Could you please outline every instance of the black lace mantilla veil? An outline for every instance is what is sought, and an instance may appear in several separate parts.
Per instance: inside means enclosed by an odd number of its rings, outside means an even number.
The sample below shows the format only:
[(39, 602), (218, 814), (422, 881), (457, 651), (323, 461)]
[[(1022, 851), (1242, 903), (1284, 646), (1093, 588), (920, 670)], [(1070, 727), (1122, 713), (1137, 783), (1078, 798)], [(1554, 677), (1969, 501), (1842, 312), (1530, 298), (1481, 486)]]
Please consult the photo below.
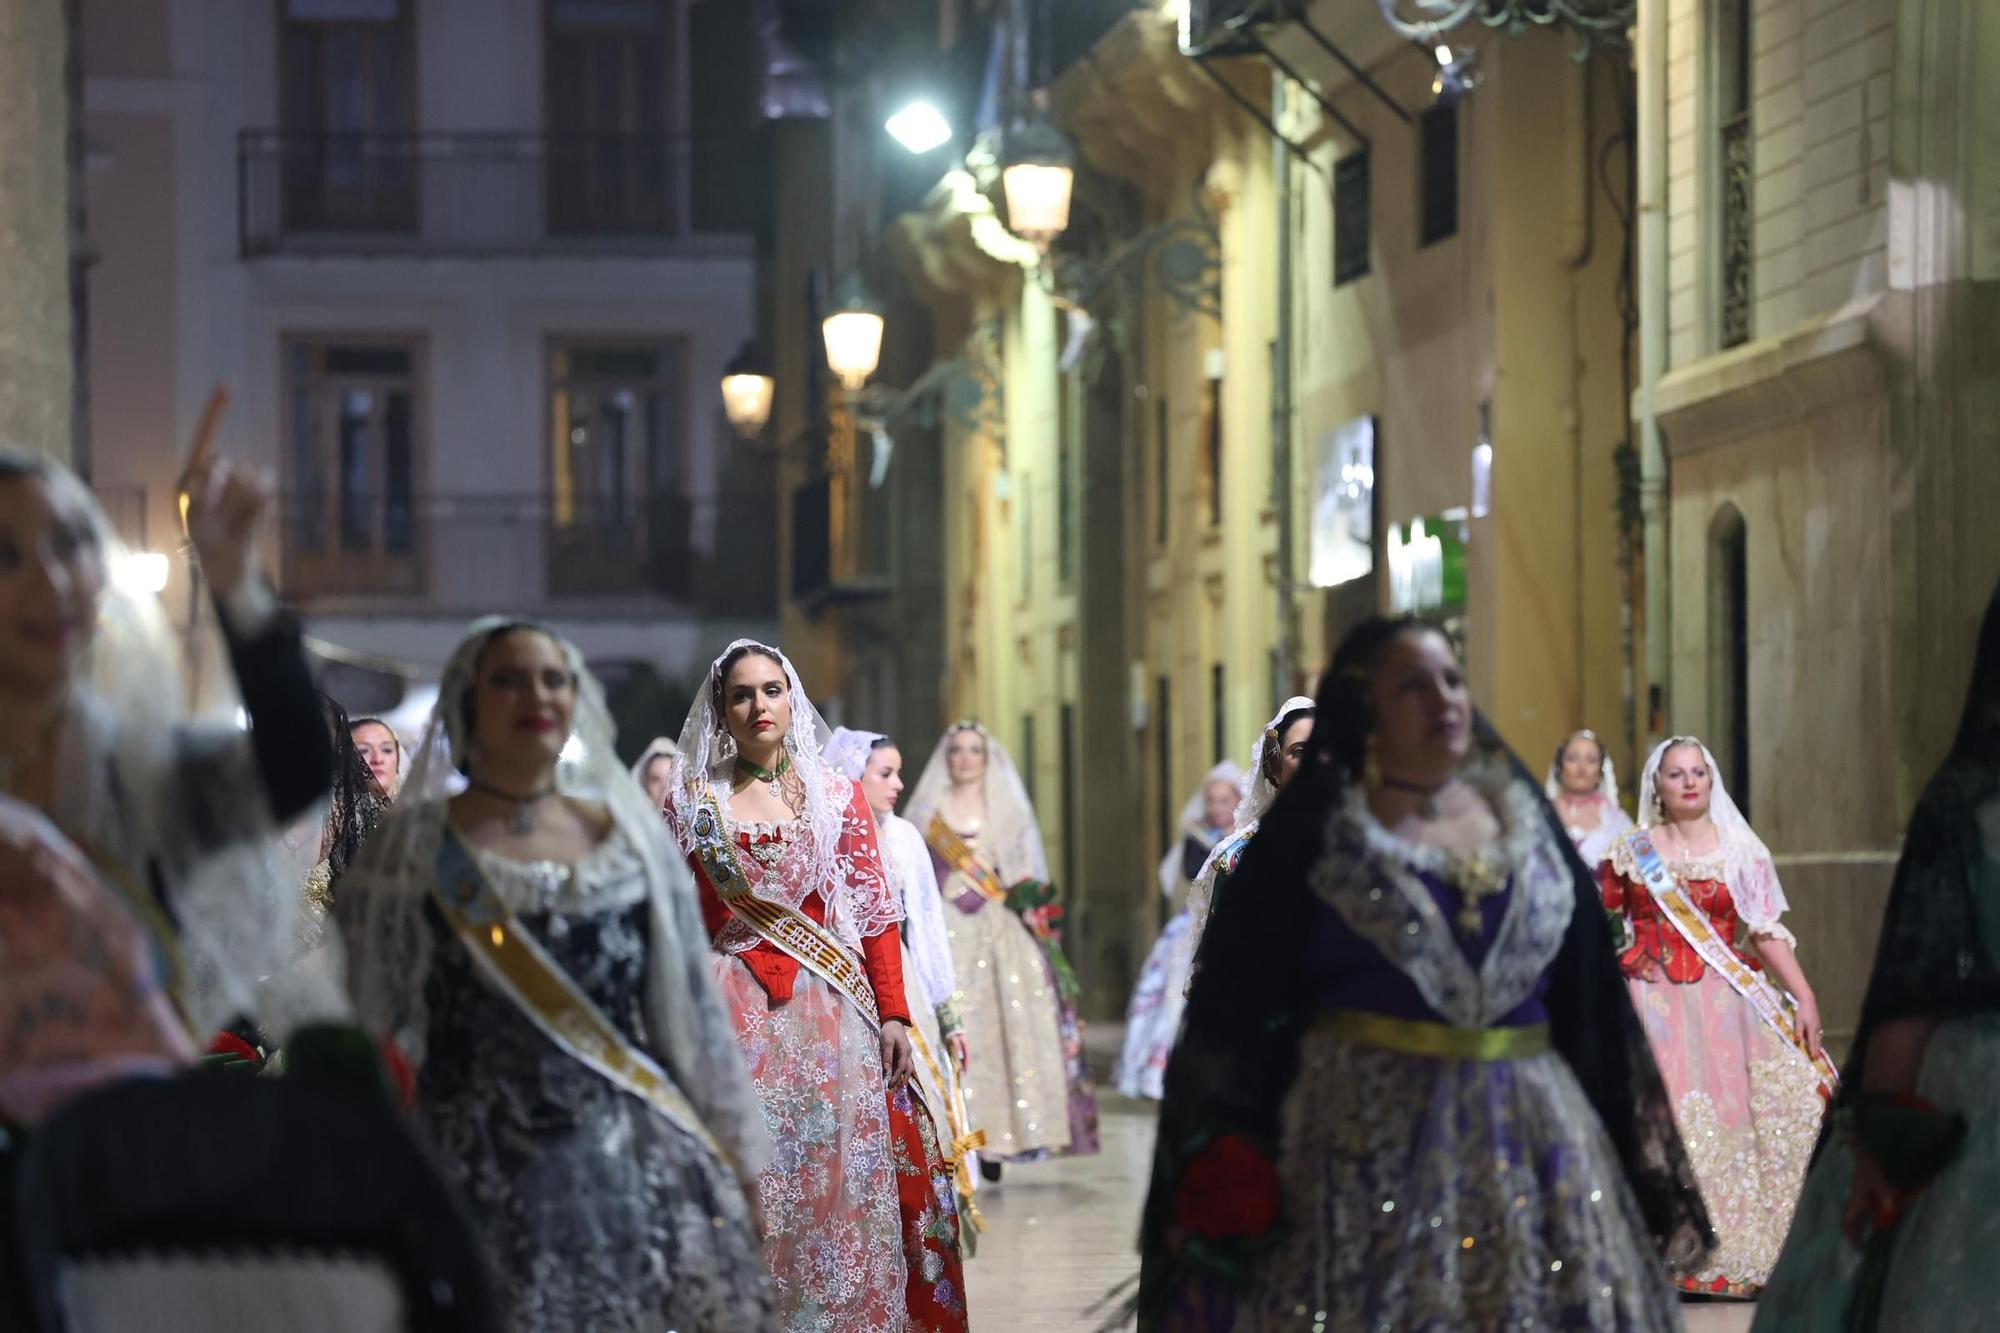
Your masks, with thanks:
[(341, 705), (322, 693), (319, 698), (331, 732), (334, 756), (330, 806), (323, 827), (320, 858), (328, 863), (330, 884), (335, 887), (389, 813), (390, 802), (352, 740), (350, 722)]
[(2000, 794), (2000, 586), (1996, 586), (1982, 622), (1966, 705), (1953, 746), (1914, 807), (1885, 911), (1876, 956), (1848, 1066), (1843, 1072), (1842, 1089), (1860, 1092), (1868, 1040), (1882, 1023), (1911, 1018), (1947, 1019), (2000, 1010), (2000, 970), (1983, 946), (1975, 900), (1976, 870), (1985, 852), (1976, 819), (1979, 808)]
[[(1167, 1250), (1181, 1168), (1203, 1146), (1224, 1134), (1242, 1134), (1274, 1161), (1278, 1155), (1281, 1104), (1297, 1073), (1300, 1039), (1313, 1010), (1305, 959), (1315, 900), (1307, 880), (1321, 853), (1328, 813), (1342, 805), (1346, 778), (1320, 739), (1319, 731), (1301, 769), (1265, 816), (1201, 942), (1181, 1037), (1169, 1062), (1149, 1193), (1142, 1216), (1139, 1327), (1159, 1327), (1183, 1273)], [(1577, 854), (1537, 781), (1481, 715), (1475, 719), (1475, 749), (1507, 763), (1539, 803), (1574, 877), (1577, 905), (1558, 955), (1550, 966), (1547, 1003), (1554, 1046), (1565, 1057), (1608, 1133), (1661, 1256), (1673, 1272), (1695, 1271), (1715, 1240), (1653, 1055), (1618, 968), (1596, 882)], [(1317, 707), (1322, 720), (1346, 705), (1323, 681)]]

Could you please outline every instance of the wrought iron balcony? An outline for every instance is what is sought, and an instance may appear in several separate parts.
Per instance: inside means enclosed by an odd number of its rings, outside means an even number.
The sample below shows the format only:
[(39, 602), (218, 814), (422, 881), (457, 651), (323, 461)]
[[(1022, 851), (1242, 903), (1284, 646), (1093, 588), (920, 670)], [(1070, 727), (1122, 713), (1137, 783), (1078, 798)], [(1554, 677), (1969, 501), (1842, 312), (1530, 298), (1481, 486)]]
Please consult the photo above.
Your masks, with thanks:
[(241, 255), (445, 255), (460, 256), (649, 254), (748, 250), (748, 239), (694, 234), (687, 190), (694, 145), (683, 137), (641, 134), (559, 134), (536, 130), (393, 133), (306, 133), (250, 128), (238, 136), (238, 224)]
[(567, 502), (544, 494), (346, 495), (330, 492), (285, 494), (280, 505), (280, 579), (287, 598), (322, 614), (474, 615), (501, 609), (532, 614), (618, 618), (672, 615), (767, 615), (775, 612), (777, 594), (776, 511), (768, 501), (697, 501), (681, 496)]

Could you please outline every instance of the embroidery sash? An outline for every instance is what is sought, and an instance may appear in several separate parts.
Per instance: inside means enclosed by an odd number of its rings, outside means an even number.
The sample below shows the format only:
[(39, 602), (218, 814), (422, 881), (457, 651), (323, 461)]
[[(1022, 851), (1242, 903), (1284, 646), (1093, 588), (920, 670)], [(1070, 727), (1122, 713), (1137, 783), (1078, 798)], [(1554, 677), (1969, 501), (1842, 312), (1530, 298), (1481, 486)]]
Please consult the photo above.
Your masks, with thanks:
[(1815, 1058), (1798, 1040), (1795, 1021), (1796, 1005), (1766, 974), (1749, 966), (1716, 928), (1709, 916), (1694, 904), (1666, 866), (1644, 830), (1636, 830), (1628, 836), (1634, 863), (1662, 913), (1700, 958), (1745, 999), (1776, 1034), (1812, 1066), (1829, 1097), (1840, 1088), (1838, 1071), (1823, 1051)]
[[(929, 1042), (920, 1023), (913, 1022), (907, 1029), (915, 1052), (930, 1072), (934, 1085), (946, 1100), (946, 1127), (950, 1135), (946, 1163), (951, 1169), (965, 1216), (977, 1233), (987, 1229), (984, 1219), (972, 1201), (977, 1182), (971, 1171), (971, 1154), (987, 1145), (986, 1131), (966, 1129), (968, 1116), (954, 1084), (946, 1079), (944, 1066)], [(913, 1085), (912, 1092), (919, 1105), (924, 1105), (920, 1089)]]
[(996, 870), (979, 856), (969, 844), (945, 822), (942, 814), (935, 814), (924, 834), (926, 842), (951, 868), (966, 878), (981, 895), (992, 902), (1005, 905), (1007, 897), (1007, 889)]
[(434, 901), (486, 979), (562, 1051), (618, 1087), (644, 1100), (657, 1112), (733, 1167), (737, 1166), (666, 1071), (635, 1045), (604, 1015), (498, 897), (473, 858), (454, 833), (447, 829), (438, 854), (432, 888)]
[(705, 795), (697, 804), (690, 826), (695, 855), (721, 900), (735, 918), (849, 999), (872, 1029), (880, 1031), (881, 1022), (873, 989), (856, 956), (820, 924), (798, 910), (758, 899), (741, 865), (728, 821), (722, 816), (712, 795)]

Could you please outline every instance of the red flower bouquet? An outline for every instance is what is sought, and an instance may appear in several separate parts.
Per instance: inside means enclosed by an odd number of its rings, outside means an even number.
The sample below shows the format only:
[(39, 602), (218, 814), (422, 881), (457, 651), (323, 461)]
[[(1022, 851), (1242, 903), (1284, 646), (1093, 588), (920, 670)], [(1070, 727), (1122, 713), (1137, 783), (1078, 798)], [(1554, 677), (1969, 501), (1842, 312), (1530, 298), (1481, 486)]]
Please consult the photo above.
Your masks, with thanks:
[(1279, 1185), (1275, 1164), (1245, 1137), (1229, 1133), (1212, 1140), (1188, 1162), (1181, 1175), (1176, 1195), (1176, 1225), (1186, 1236), (1212, 1242), (1261, 1239), (1276, 1226), (1279, 1216)]

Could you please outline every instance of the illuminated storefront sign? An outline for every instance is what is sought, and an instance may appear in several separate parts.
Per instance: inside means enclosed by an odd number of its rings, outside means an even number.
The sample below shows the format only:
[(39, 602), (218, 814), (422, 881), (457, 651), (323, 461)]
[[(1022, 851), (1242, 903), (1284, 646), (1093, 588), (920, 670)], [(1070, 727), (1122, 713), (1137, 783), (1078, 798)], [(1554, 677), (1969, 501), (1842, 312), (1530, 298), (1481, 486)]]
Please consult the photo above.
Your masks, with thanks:
[(1454, 510), (1441, 515), (1415, 519), (1405, 525), (1392, 525), (1385, 536), (1390, 588), (1390, 607), (1395, 612), (1456, 612), (1464, 610), (1466, 598), (1466, 511)]
[(1313, 587), (1330, 588), (1370, 574), (1374, 570), (1372, 552), (1376, 425), (1374, 417), (1360, 417), (1320, 437), (1315, 452), (1308, 576)]

